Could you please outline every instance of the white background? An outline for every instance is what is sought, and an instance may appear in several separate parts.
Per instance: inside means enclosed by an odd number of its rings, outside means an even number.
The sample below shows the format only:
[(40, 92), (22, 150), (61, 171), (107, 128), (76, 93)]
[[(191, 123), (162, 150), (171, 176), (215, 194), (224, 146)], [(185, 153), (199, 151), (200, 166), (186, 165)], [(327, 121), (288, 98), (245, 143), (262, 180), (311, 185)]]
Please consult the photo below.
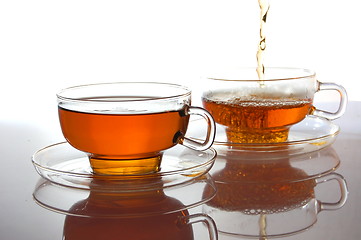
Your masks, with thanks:
[[(1, 83), (0, 106), (0, 120), (35, 122), (40, 126), (50, 123), (57, 127), (56, 99), (55, 94), (59, 89), (73, 85), (100, 82), (123, 81), (158, 81), (175, 82), (191, 86), (195, 91), (203, 87), (199, 83), (206, 69), (223, 66), (256, 66), (256, 53), (259, 36), (259, 9), (258, 0), (98, 0), (0, 0), (0, 79)], [(348, 90), (350, 100), (361, 100), (359, 67), (360, 63), (360, 12), (361, 2), (354, 0), (272, 0), (267, 25), (267, 49), (265, 55), (266, 66), (277, 66), (311, 68), (317, 72), (319, 81), (340, 83)]]

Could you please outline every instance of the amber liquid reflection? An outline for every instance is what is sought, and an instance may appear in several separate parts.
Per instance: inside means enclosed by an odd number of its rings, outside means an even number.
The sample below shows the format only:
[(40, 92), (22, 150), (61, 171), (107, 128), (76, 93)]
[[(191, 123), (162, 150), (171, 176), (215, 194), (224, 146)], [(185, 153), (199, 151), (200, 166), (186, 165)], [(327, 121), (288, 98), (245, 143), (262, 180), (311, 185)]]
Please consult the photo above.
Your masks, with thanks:
[(291, 183), (290, 179), (307, 179), (307, 174), (302, 170), (292, 167), (286, 159), (271, 162), (259, 162), (255, 161), (246, 163), (240, 161), (229, 159), (224, 169), (214, 173), (212, 176), (216, 182), (217, 194), (207, 205), (227, 211), (236, 211), (251, 215), (265, 214), (269, 214), (291, 210), (302, 206), (314, 197), (314, 188), (316, 184), (314, 180), (295, 181)]
[[(267, 231), (268, 227), (267, 215), (275, 214), (289, 211), (304, 206), (314, 198), (314, 188), (316, 185), (315, 180), (291, 181), (297, 179), (307, 179), (307, 174), (302, 170), (291, 166), (288, 159), (284, 159), (265, 161), (254, 159), (247, 159), (245, 155), (239, 155), (229, 152), (229, 155), (225, 157), (226, 163), (224, 168), (212, 174), (217, 190), (216, 196), (207, 203), (211, 214), (213, 211), (216, 217), (218, 213), (229, 214), (238, 212), (245, 215), (254, 216), (258, 216), (258, 227), (259, 231), (258, 235), (260, 240), (268, 239)], [(223, 226), (220, 226), (219, 231), (224, 231)], [(224, 222), (218, 222), (222, 225)]]
[(81, 215), (87, 215), (91, 217), (85, 217), (67, 216), (64, 225), (63, 239), (68, 240), (93, 240), (116, 239), (137, 239), (157, 240), (161, 239), (178, 240), (193, 240), (193, 231), (191, 225), (184, 224), (183, 217), (189, 215), (187, 210), (166, 214), (158, 214), (146, 215), (158, 211), (183, 208), (183, 204), (179, 201), (164, 194), (163, 190), (154, 190), (150, 191), (146, 191), (122, 193), (117, 193), (92, 191), (88, 198), (75, 204), (70, 211), (74, 214), (81, 213)]

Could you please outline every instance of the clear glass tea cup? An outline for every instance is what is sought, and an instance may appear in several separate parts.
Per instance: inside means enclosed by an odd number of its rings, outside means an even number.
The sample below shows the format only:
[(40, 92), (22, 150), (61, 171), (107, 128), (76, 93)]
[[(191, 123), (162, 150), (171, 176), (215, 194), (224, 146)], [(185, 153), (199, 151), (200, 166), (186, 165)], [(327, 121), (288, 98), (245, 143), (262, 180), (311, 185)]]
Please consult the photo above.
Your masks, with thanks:
[[(200, 151), (207, 149), (212, 145), (215, 135), (215, 124), (211, 115), (202, 108), (191, 106), (191, 91), (186, 87), (177, 84), (146, 82), (120, 82), (116, 83), (106, 83), (77, 86), (64, 89), (57, 94), (60, 124), (64, 136), (70, 145), (79, 150), (87, 153), (94, 173), (99, 174), (140, 174), (159, 171), (163, 151), (172, 147), (179, 143), (187, 147)], [(208, 127), (204, 143), (185, 138), (190, 115), (198, 115), (204, 118)]]
[[(255, 68), (239, 68), (237, 69), (222, 71), (215, 73), (206, 79), (205, 88), (202, 94), (202, 101), (204, 108), (208, 110), (213, 116), (216, 122), (226, 129), (228, 141), (235, 143), (264, 143), (285, 142), (288, 136), (289, 128), (293, 125), (301, 121), (308, 115), (314, 115), (332, 120), (342, 116), (346, 109), (347, 99), (347, 94), (345, 89), (341, 86), (334, 83), (318, 82), (315, 72), (306, 69), (292, 68), (266, 68), (264, 78), (260, 80)], [(338, 110), (335, 112), (329, 112), (315, 108), (313, 102), (315, 93), (324, 90), (334, 90), (338, 92), (340, 96)]]

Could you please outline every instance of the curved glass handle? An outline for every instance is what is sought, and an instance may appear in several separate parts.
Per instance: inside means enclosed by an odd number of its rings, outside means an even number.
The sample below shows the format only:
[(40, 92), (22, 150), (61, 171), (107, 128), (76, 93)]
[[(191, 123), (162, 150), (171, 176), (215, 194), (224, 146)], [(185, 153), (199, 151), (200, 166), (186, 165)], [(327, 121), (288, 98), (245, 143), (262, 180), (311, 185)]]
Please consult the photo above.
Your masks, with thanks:
[(210, 240), (218, 240), (218, 233), (215, 222), (214, 221), (212, 218), (205, 214), (200, 213), (198, 214), (188, 215), (181, 217), (179, 222), (177, 223), (180, 224), (180, 227), (186, 225), (202, 222), (200, 223), (204, 223), (207, 227), (209, 235)]
[(320, 183), (327, 182), (331, 180), (336, 180), (338, 183), (340, 188), (341, 194), (339, 201), (334, 203), (329, 203), (318, 201), (319, 205), (319, 211), (326, 210), (335, 210), (339, 209), (344, 206), (347, 200), (348, 190), (346, 180), (339, 174), (335, 173), (331, 173), (323, 177), (316, 179), (316, 183)]
[(317, 109), (314, 109), (311, 114), (316, 116), (323, 117), (327, 119), (332, 120), (336, 119), (340, 117), (344, 114), (346, 110), (347, 100), (347, 93), (345, 89), (345, 88), (340, 85), (333, 83), (326, 83), (318, 82), (318, 91), (327, 90), (335, 90), (339, 93), (340, 97), (340, 101), (338, 109), (336, 112), (329, 112)]
[(215, 128), (215, 124), (214, 120), (212, 116), (209, 112), (204, 109), (199, 107), (194, 107), (192, 106), (188, 108), (188, 114), (193, 115), (198, 115), (204, 118), (206, 121), (208, 125), (206, 138), (204, 142), (201, 142), (195, 141), (185, 137), (180, 143), (187, 147), (191, 148), (192, 149), (202, 151), (207, 149), (211, 147), (214, 141), (215, 135), (216, 133)]

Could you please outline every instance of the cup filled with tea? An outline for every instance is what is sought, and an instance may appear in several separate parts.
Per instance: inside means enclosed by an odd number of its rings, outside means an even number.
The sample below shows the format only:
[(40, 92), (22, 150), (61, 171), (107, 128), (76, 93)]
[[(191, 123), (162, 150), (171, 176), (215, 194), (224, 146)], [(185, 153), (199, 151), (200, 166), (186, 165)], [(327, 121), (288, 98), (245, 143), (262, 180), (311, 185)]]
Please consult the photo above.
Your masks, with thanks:
[[(346, 109), (347, 101), (347, 94), (345, 89), (338, 84), (332, 83), (321, 82), (317, 80), (315, 72), (307, 69), (293, 68), (266, 68), (261, 77), (258, 73), (256, 68), (239, 68), (234, 70), (219, 72), (207, 78), (206, 88), (202, 93), (202, 104), (212, 115), (214, 119), (220, 126), (225, 128), (228, 142), (237, 143), (274, 143), (287, 141), (289, 130), (291, 126), (301, 121), (308, 115), (313, 115), (331, 120), (335, 119), (343, 115)], [(333, 90), (338, 92), (340, 96), (338, 100), (339, 103), (337, 112), (330, 112), (315, 108), (313, 102), (315, 93), (325, 90)]]
[[(207, 149), (212, 145), (215, 134), (215, 124), (211, 115), (205, 110), (199, 107), (191, 106), (191, 91), (186, 87), (177, 84), (148, 82), (119, 82), (115, 83), (105, 83), (85, 85), (70, 87), (62, 90), (57, 94), (59, 118), (62, 132), (69, 144), (88, 155), (92, 169), (95, 174), (115, 174), (126, 175), (152, 173), (158, 171), (162, 160), (162, 152), (178, 144), (200, 151)], [(185, 137), (190, 115), (198, 115), (205, 119), (207, 126), (206, 139), (202, 142), (198, 142)]]

